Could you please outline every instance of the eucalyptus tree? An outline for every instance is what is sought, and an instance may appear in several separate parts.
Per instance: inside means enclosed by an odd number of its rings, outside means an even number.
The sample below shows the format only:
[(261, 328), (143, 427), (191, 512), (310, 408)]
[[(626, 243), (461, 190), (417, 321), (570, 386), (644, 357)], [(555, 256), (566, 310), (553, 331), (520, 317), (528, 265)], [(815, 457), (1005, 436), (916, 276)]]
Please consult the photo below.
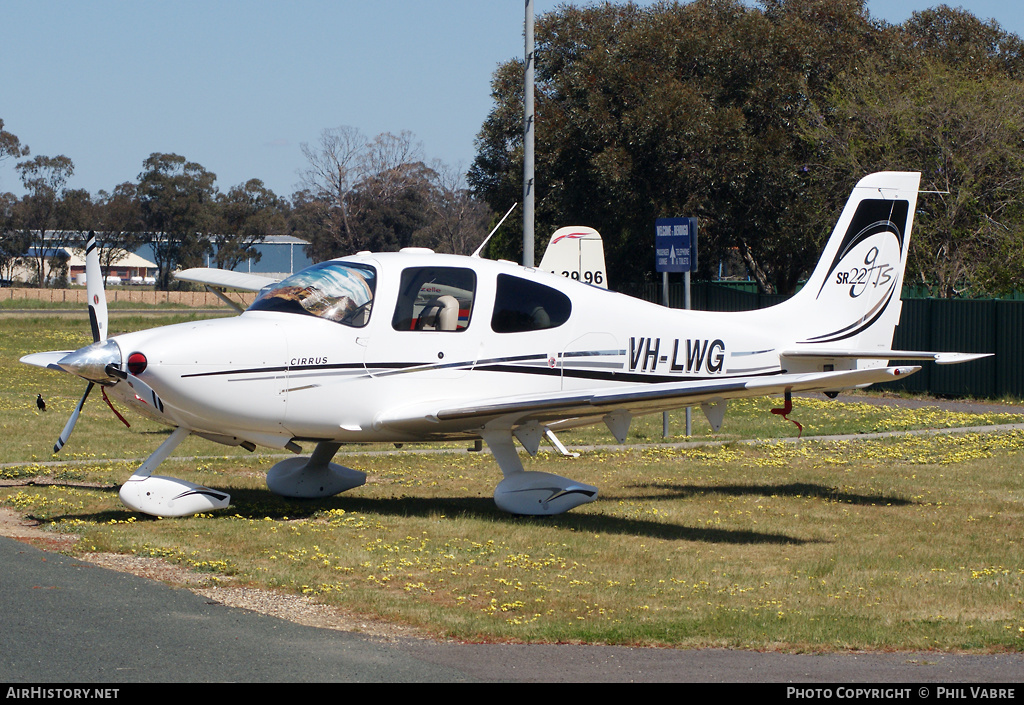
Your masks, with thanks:
[[(78, 233), (69, 228), (68, 216), (74, 211), (65, 200), (67, 182), (74, 172), (74, 165), (71, 159), (62, 155), (54, 157), (40, 155), (32, 159), (19, 163), (16, 167), (26, 193), (17, 207), (17, 217), (19, 226), (34, 249), (31, 259), (34, 271), (34, 282), (41, 287), (45, 285), (50, 275), (48, 262), (61, 248), (75, 243)], [(77, 193), (68, 196), (68, 200), (79, 201), (81, 194)]]
[(426, 206), (429, 220), (426, 226), (413, 234), (414, 244), (429, 247), (439, 252), (465, 255), (472, 254), (486, 237), (494, 212), (486, 203), (476, 197), (468, 187), (463, 169), (457, 166), (453, 167), (436, 161), (430, 168), (434, 176)]
[(911, 17), (896, 29), (901, 33), (903, 44), (917, 55), (923, 55), (942, 64), (963, 77), (997, 77), (1013, 79), (1024, 79), (1024, 40), (1019, 36), (1004, 29), (994, 20), (984, 21), (963, 9), (954, 9), (947, 5), (940, 5), (934, 8), (912, 13)]
[(1024, 156), (1024, 48), (1019, 37), (1004, 32), (994, 22), (983, 22), (963, 11), (944, 7), (915, 14), (903, 25), (893, 29), (903, 51), (883, 69), (847, 77), (843, 84), (834, 86), (828, 107), (802, 127), (806, 141), (815, 145), (817, 169), (823, 182), (853, 181), (860, 174), (883, 169), (914, 169), (922, 172), (922, 188), (908, 266), (908, 278), (927, 288), (932, 295), (946, 297), (1003, 294), (1019, 288), (1024, 280)]
[(143, 223), (152, 246), (154, 261), (158, 269), (157, 284), (160, 289), (169, 289), (171, 272), (176, 269), (201, 265), (210, 248), (209, 235), (214, 222), (213, 205), (216, 199), (215, 174), (177, 154), (152, 153), (143, 163), (144, 171), (139, 174), (138, 198)]
[(212, 236), (214, 248), (213, 259), (218, 268), (233, 269), (246, 259), (258, 263), (262, 254), (254, 248), (270, 234), (285, 232), (287, 225), (286, 216), (287, 204), (258, 179), (251, 179), (245, 183), (234, 187), (225, 194), (220, 194), (217, 200), (217, 217)]
[(24, 259), (31, 242), (26, 232), (19, 226), (18, 221), (19, 200), (12, 192), (0, 193), (0, 280), (12, 281), (16, 269)]
[[(803, 168), (808, 150), (797, 131), (800, 118), (816, 108), (816, 100), (837, 77), (858, 69), (879, 46), (878, 32), (860, 0), (778, 0), (758, 9), (733, 0), (699, 1), (687, 4), (567, 6), (539, 18), (537, 25), (537, 235), (566, 224), (592, 225), (602, 232), (609, 255), (609, 275), (613, 282), (643, 279), (652, 275), (654, 222), (657, 217), (687, 215), (701, 218), (701, 260), (705, 275), (728, 252), (738, 252), (764, 291), (792, 291), (816, 257), (824, 222), (835, 217), (833, 212), (818, 218), (805, 209), (808, 183)], [(468, 175), (473, 189), (497, 211), (510, 204), (521, 180), (521, 63), (512, 60), (499, 67), (492, 82), (496, 104), (480, 131), (477, 157)]]
[(4, 121), (0, 118), (0, 163), (11, 157), (18, 158), (28, 156), (30, 151), (27, 145), (22, 145), (18, 137), (12, 133), (4, 130)]
[[(946, 296), (968, 287), (993, 291), (1013, 281), (1020, 241), (1021, 81), (1024, 73), (1021, 39), (963, 11), (942, 7), (916, 14), (901, 27), (873, 20), (861, 0), (763, 0), (758, 8), (728, 0), (699, 0), (688, 4), (564, 6), (539, 18), (537, 26), (537, 236), (568, 223), (595, 226), (605, 237), (611, 282), (642, 279), (652, 274), (653, 222), (659, 216), (695, 215), (701, 218), (702, 273), (728, 253), (736, 253), (764, 292), (792, 292), (811, 265), (851, 184), (866, 172), (881, 169), (921, 170), (928, 190), (950, 192), (923, 198), (911, 272)], [(513, 60), (499, 66), (492, 82), (495, 104), (481, 128), (469, 180), (474, 191), (498, 211), (514, 203), (522, 189), (521, 61)], [(497, 248), (508, 259), (518, 259), (516, 239), (498, 237)]]
[(125, 182), (115, 187), (111, 192), (98, 191), (92, 228), (99, 233), (100, 259), (105, 281), (111, 267), (123, 260), (147, 241), (138, 195), (138, 186), (132, 182)]
[(302, 190), (301, 200), (302, 223), (311, 229), (304, 234), (311, 240), (309, 255), (316, 261), (352, 252), (353, 224), (350, 210), (349, 195), (355, 183), (363, 177), (363, 155), (368, 141), (362, 132), (351, 126), (323, 129), (316, 147), (303, 142), (301, 149), (308, 163), (301, 175)]
[(295, 195), (295, 224), (305, 229), (300, 234), (310, 240), (307, 252), (316, 261), (364, 250), (389, 250), (411, 245), (431, 221), (430, 209), (437, 173), (425, 163), (422, 147), (408, 131), (399, 134), (383, 133), (369, 139), (354, 127), (340, 127), (323, 131), (318, 146), (302, 145), (308, 164), (302, 175), (303, 191)]

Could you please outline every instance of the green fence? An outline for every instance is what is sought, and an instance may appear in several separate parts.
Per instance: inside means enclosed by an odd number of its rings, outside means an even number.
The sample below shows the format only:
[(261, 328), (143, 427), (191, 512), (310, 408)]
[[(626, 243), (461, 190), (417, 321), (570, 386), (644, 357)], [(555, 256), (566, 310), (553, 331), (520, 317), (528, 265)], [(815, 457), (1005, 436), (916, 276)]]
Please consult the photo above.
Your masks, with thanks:
[(1024, 361), (1020, 349), (1024, 341), (1024, 301), (910, 299), (904, 301), (900, 324), (895, 334), (893, 347), (897, 349), (995, 353), (993, 357), (957, 365), (925, 364), (920, 372), (897, 384), (901, 389), (944, 396), (1024, 397)]
[[(723, 285), (704, 282), (694, 282), (691, 286), (691, 308), (698, 310), (715, 311), (738, 311), (758, 309), (777, 304), (790, 297), (784, 295), (774, 295), (762, 294), (756, 291), (756, 284), (749, 287)], [(635, 297), (660, 304), (664, 300), (660, 283), (643, 283), (623, 286), (617, 290)], [(669, 306), (673, 308), (683, 308), (685, 299), (684, 284), (670, 283), (669, 288)]]
[[(1006, 396), (1024, 399), (1024, 300), (974, 300), (904, 299), (901, 320), (894, 337), (893, 348), (903, 350), (976, 352), (994, 353), (994, 357), (955, 365), (924, 363), (920, 372), (886, 387), (941, 396), (995, 398)], [(737, 311), (761, 308), (786, 300), (786, 296), (761, 294), (729, 286), (696, 281), (691, 287), (691, 305), (693, 309), (713, 311)], [(660, 303), (662, 299), (661, 285), (652, 283), (623, 287), (620, 291), (646, 300)], [(684, 298), (683, 284), (672, 283), (669, 288), (669, 306), (682, 309)]]

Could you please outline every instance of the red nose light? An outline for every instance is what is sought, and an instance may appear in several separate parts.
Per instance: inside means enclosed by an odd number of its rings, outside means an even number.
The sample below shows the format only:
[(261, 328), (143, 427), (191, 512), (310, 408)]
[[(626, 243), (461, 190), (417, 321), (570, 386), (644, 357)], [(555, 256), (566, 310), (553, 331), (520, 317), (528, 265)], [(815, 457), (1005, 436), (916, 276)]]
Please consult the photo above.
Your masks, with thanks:
[(131, 374), (137, 376), (147, 369), (148, 361), (144, 354), (136, 352), (129, 355), (127, 363), (128, 369)]

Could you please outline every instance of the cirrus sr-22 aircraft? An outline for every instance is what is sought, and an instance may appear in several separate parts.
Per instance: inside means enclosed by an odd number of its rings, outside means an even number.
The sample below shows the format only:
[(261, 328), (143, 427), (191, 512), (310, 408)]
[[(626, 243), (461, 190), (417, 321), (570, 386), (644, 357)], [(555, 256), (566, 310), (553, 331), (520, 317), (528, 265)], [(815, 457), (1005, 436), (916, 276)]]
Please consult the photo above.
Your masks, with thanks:
[(132, 510), (159, 516), (184, 516), (229, 506), (228, 493), (151, 473), (191, 433), (223, 444), (301, 451), (299, 443), (315, 443), (311, 456), (285, 459), (268, 471), (267, 484), (272, 493), (299, 498), (327, 497), (364, 484), (365, 474), (330, 462), (341, 446), (350, 442), (484, 441), (504, 475), (493, 495), (498, 508), (517, 514), (557, 514), (597, 498), (598, 488), (556, 475), (525, 470), (514, 440), (533, 454), (544, 436), (564, 451), (553, 432), (603, 422), (621, 443), (634, 416), (699, 404), (717, 431), (730, 398), (783, 394), (789, 411), (792, 392), (833, 392), (891, 380), (919, 370), (905, 361), (963, 362), (983, 355), (892, 350), (920, 174), (885, 172), (867, 176), (856, 185), (812, 275), (795, 297), (768, 309), (728, 313), (669, 309), (549, 272), (510, 263), (409, 248), (389, 253), (364, 252), (316, 264), (280, 281), (218, 270), (186, 270), (178, 278), (260, 291), (254, 302), (237, 317), (192, 322), (106, 337), (107, 315), (95, 239), (87, 247), (87, 285), (94, 342), (79, 350), (27, 354), (21, 362), (68, 372), (88, 381), (86, 391), (57, 442), (56, 451), (66, 442), (90, 390), (98, 384), (109, 397), (175, 430), (120, 488), (120, 499)]

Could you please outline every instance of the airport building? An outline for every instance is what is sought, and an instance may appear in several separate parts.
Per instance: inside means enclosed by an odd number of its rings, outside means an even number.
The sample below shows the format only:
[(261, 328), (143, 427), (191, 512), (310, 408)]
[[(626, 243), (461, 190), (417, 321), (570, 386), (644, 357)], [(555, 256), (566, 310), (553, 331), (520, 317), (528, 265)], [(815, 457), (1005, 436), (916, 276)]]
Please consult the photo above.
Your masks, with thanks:
[[(236, 267), (235, 271), (259, 274), (274, 278), (283, 278), (312, 264), (305, 252), (307, 241), (288, 235), (272, 235), (252, 248), (261, 254), (258, 260), (245, 260)], [(103, 268), (107, 278), (106, 285), (154, 285), (158, 267), (153, 260), (153, 249), (151, 244), (145, 243), (134, 252), (127, 253), (110, 266)], [(46, 261), (46, 277), (48, 281), (66, 279), (69, 284), (85, 285), (85, 259), (84, 249), (80, 247), (64, 246), (48, 250), (43, 254)], [(5, 284), (19, 285), (33, 282), (36, 276), (34, 262), (38, 257), (39, 249), (31, 246), (25, 254), (10, 265), (9, 270), (4, 272)], [(215, 266), (213, 255), (208, 255), (204, 266)]]

